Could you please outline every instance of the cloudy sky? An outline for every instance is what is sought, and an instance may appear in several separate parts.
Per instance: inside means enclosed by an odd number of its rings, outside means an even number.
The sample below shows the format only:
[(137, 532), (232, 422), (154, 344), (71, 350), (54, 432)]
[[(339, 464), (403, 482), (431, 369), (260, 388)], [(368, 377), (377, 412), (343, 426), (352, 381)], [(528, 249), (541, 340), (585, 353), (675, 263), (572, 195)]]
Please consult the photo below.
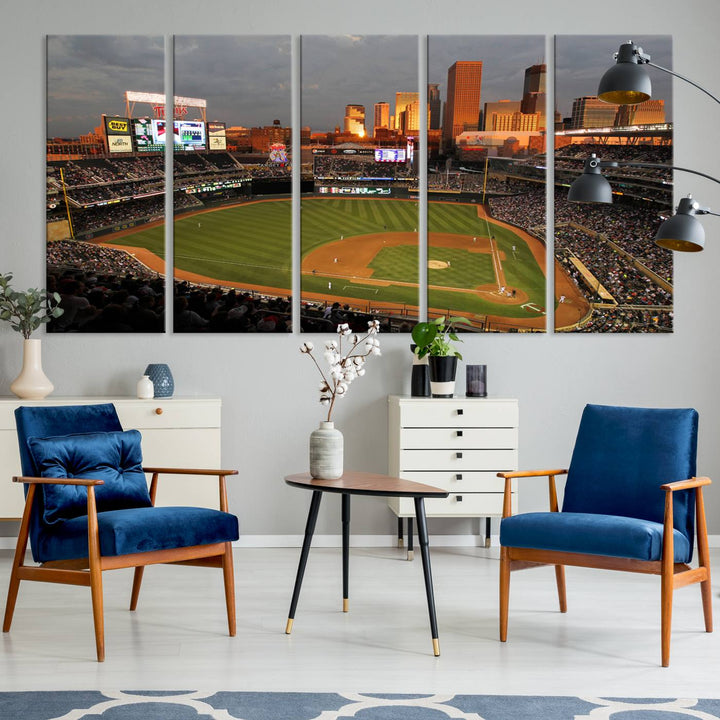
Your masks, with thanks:
[(164, 39), (160, 36), (49, 36), (47, 46), (47, 129), (49, 137), (77, 137), (100, 125), (102, 114), (125, 116), (124, 91), (129, 90), (162, 93), (164, 89)]
[[(174, 40), (175, 95), (207, 99), (207, 119), (223, 121), (230, 125), (254, 126), (271, 124), (274, 119), (289, 127), (291, 119), (291, 49), (289, 36), (176, 36)], [(53, 137), (75, 137), (92, 129), (100, 124), (102, 114), (125, 115), (124, 91), (128, 90), (162, 93), (164, 73), (164, 38), (148, 36), (53, 36), (48, 39), (48, 136)], [(137, 105), (135, 114), (152, 114), (150, 107)]]
[[(207, 119), (248, 126), (271, 124), (274, 118), (289, 126), (291, 118), (291, 45), (289, 36), (176, 36), (175, 41), (175, 94), (208, 99)], [(53, 137), (76, 137), (99, 126), (102, 114), (125, 115), (124, 90), (163, 93), (163, 36), (52, 36), (48, 38), (48, 136)], [(416, 36), (308, 36), (301, 38), (302, 113), (301, 122), (315, 130), (330, 130), (343, 123), (345, 104), (364, 104), (370, 127), (374, 102), (389, 101), (393, 113), (395, 92), (418, 90), (418, 40)], [(430, 36), (428, 44), (428, 82), (439, 83), (444, 101), (448, 68), (457, 60), (483, 60), (482, 102), (521, 98), (525, 68), (544, 61), (545, 40), (543, 36), (478, 36)], [(556, 41), (557, 108), (567, 117), (575, 97), (595, 94), (600, 77), (613, 62), (612, 55), (627, 36), (557, 36)], [(631, 38), (651, 55), (653, 62), (671, 68), (671, 36), (643, 36)], [(652, 68), (653, 97), (666, 99), (667, 120), (672, 120), (671, 77)], [(135, 114), (150, 110), (138, 107)]]
[(389, 102), (391, 115), (395, 114), (395, 92), (418, 92), (418, 36), (401, 35), (333, 36), (302, 36), (301, 43), (302, 103), (301, 120), (302, 126), (310, 126), (313, 131), (331, 131), (337, 126), (343, 127), (346, 104), (364, 104), (366, 111), (366, 127), (372, 132), (374, 103)]
[(249, 127), (271, 125), (276, 118), (286, 127), (291, 125), (291, 45), (289, 36), (176, 36), (174, 42), (174, 78), (176, 95), (208, 99), (207, 120), (224, 122), (229, 126), (238, 125)]

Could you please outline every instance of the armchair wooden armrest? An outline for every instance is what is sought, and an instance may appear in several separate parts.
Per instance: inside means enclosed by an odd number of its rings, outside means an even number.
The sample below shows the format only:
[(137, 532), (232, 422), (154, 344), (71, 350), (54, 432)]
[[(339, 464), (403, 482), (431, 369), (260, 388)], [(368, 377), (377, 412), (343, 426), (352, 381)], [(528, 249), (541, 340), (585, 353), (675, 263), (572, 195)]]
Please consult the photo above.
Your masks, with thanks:
[(100, 479), (65, 478), (27, 477), (29, 476), (15, 476), (11, 479), (14, 482), (34, 485), (39, 484), (55, 484), (64, 485), (89, 486), (103, 485), (104, 481)]
[(552, 469), (550, 470), (515, 471), (505, 472), (498, 472), (496, 476), (508, 479), (508, 478), (531, 477), (536, 477), (553, 476), (567, 474), (568, 470), (566, 469)]
[(696, 477), (690, 479), (672, 482), (661, 485), (659, 489), (669, 492), (701, 487), (712, 484), (712, 480), (707, 477)]
[(150, 467), (143, 467), (143, 471), (147, 473), (160, 474), (193, 475), (222, 476), (235, 475), (239, 474), (237, 470), (209, 469), (166, 468)]
[(156, 497), (159, 474), (193, 475), (202, 476), (214, 476), (218, 478), (219, 484), (219, 506), (221, 511), (228, 512), (228, 504), (225, 477), (231, 475), (238, 475), (238, 470), (208, 469), (166, 468), (150, 467), (143, 467), (143, 471), (152, 475), (149, 493), (152, 505), (154, 506)]
[(498, 472), (497, 476), (505, 479), (503, 506), (503, 518), (510, 517), (512, 513), (511, 498), (512, 487), (511, 482), (513, 478), (538, 477), (547, 477), (549, 484), (549, 496), (550, 510), (557, 513), (558, 509), (557, 495), (555, 484), (555, 475), (567, 474), (568, 469), (551, 469), (549, 470), (517, 471), (503, 472)]

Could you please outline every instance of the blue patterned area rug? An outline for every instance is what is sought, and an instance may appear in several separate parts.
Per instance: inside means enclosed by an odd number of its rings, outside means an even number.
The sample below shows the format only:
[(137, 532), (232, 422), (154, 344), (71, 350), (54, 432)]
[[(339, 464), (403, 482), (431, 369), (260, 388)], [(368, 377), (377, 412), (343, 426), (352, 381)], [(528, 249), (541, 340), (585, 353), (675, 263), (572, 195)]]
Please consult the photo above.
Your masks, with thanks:
[(446, 718), (461, 720), (688, 720), (714, 720), (720, 718), (720, 699), (660, 699), (539, 696), (380, 694), (340, 693), (207, 692), (187, 691), (55, 691), (51, 692), (0, 692), (0, 720), (351, 720), (442, 720)]

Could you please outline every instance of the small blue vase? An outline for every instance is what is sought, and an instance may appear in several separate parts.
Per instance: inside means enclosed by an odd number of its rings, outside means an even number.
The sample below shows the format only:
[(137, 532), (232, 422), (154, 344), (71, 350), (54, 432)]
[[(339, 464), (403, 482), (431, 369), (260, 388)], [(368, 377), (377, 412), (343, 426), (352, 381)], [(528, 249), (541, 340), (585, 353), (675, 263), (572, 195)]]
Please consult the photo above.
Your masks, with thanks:
[(172, 397), (174, 390), (174, 380), (171, 372), (167, 364), (149, 364), (145, 370), (144, 375), (149, 376), (153, 383), (154, 389), (154, 398), (165, 397)]

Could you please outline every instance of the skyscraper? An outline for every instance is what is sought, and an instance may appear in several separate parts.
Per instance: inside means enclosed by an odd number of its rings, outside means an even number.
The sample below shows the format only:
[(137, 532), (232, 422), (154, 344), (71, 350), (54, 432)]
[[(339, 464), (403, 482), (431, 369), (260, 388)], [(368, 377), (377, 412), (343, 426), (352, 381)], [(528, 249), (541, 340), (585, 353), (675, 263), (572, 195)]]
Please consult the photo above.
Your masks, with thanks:
[(441, 100), (439, 87), (439, 83), (430, 83), (428, 86), (428, 102), (430, 115), (429, 118), (428, 128), (431, 130), (439, 130), (441, 126)]
[(538, 64), (530, 67), (525, 70), (523, 94), (521, 105), (521, 112), (527, 114), (540, 113), (539, 129), (546, 129), (546, 64)]
[(401, 115), (407, 108), (410, 105), (414, 102), (418, 101), (419, 97), (419, 92), (396, 92), (395, 111), (395, 129), (402, 131), (402, 120)]
[(448, 69), (447, 94), (443, 124), (443, 142), (446, 148), (450, 148), (456, 136), (468, 129), (478, 129), (480, 108), (482, 73), (483, 61), (457, 61)]
[(350, 104), (345, 107), (344, 132), (358, 135), (362, 137), (365, 136), (365, 109), (364, 105)]
[(374, 104), (374, 124), (373, 122), (374, 131), (380, 128), (389, 128), (389, 121), (390, 117), (389, 110), (389, 103), (385, 102), (379, 102)]
[(616, 106), (600, 101), (597, 96), (585, 96), (573, 99), (572, 114), (570, 129), (598, 128), (599, 127), (611, 127), (615, 124)]
[(665, 111), (663, 99), (651, 99), (635, 105), (619, 105), (614, 125), (619, 126), (650, 124), (660, 124), (665, 123)]

